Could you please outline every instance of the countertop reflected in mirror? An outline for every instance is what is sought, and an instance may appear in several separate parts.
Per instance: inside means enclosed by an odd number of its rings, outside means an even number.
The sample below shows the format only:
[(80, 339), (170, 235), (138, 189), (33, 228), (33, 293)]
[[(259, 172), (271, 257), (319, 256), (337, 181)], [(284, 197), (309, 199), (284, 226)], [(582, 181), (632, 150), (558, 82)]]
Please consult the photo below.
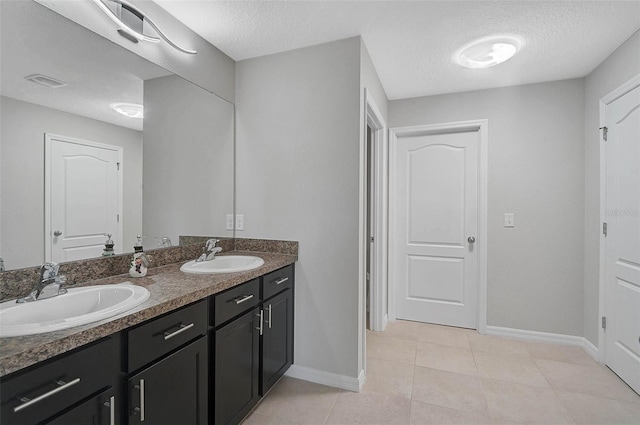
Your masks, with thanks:
[[(226, 230), (226, 214), (233, 214), (234, 144), (234, 105), (115, 44), (37, 3), (29, 2), (0, 2), (1, 35), (0, 109), (1, 115), (0, 154), (0, 254), (7, 270), (36, 266), (50, 259), (60, 262), (77, 260), (77, 253), (91, 257), (101, 256), (104, 242), (59, 248), (59, 242), (66, 238), (112, 233), (115, 254), (132, 252), (137, 235), (144, 235), (144, 248), (158, 248), (166, 236), (177, 246), (180, 235), (207, 234), (233, 237), (233, 230)], [(45, 180), (45, 138), (47, 134), (116, 147), (122, 151), (118, 188), (116, 233), (92, 223), (73, 226), (70, 215), (81, 210), (83, 196), (56, 198), (58, 206), (52, 204), (45, 189), (55, 194), (44, 182), (52, 180), (50, 173)], [(144, 103), (144, 118), (132, 118), (119, 115), (111, 108), (115, 102)], [(36, 84), (23, 78), (35, 74), (43, 74), (65, 83), (64, 87), (50, 88)], [(56, 229), (63, 234), (58, 239), (52, 235)], [(60, 203), (66, 208), (56, 216)], [(77, 176), (80, 182), (90, 179)]]

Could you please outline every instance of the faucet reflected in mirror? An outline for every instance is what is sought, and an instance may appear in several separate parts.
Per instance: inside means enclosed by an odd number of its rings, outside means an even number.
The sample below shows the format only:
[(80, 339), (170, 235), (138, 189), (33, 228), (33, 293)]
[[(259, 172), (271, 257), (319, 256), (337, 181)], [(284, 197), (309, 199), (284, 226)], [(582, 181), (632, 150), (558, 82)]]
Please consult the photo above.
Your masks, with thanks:
[[(226, 230), (226, 215), (234, 212), (234, 108), (233, 104), (114, 43), (36, 2), (1, 2), (0, 29), (2, 72), (0, 76), (0, 142), (4, 154), (0, 158), (0, 176), (3, 181), (20, 181), (21, 185), (4, 185), (0, 193), (0, 203), (5, 206), (0, 217), (0, 252), (7, 270), (36, 267), (47, 261), (64, 262), (101, 256), (105, 244), (101, 236), (92, 252), (77, 258), (72, 256), (81, 250), (69, 248), (64, 256), (56, 258), (45, 253), (45, 244), (68, 242), (76, 230), (82, 235), (85, 228), (65, 228), (69, 213), (89, 218), (106, 213), (98, 211), (88, 215), (71, 205), (62, 213), (62, 222), (48, 222), (49, 234), (45, 227), (45, 208), (56, 209), (56, 205), (45, 205), (44, 134), (50, 134), (123, 148), (123, 160), (118, 162), (122, 195), (119, 211), (114, 214), (123, 232), (111, 231), (117, 254), (132, 253), (136, 234), (161, 235), (160, 245), (164, 248), (183, 235), (216, 235), (233, 238), (233, 230)], [(45, 71), (67, 83), (63, 91), (46, 88), (25, 79), (26, 75)], [(144, 104), (146, 113), (142, 119), (122, 116), (111, 109), (110, 104), (123, 101)], [(191, 182), (200, 177), (197, 172), (205, 167), (216, 171), (206, 192), (190, 190)], [(79, 177), (77, 186), (85, 190), (74, 198), (85, 204), (91, 186), (87, 178)], [(30, 37), (25, 39), (20, 28), (25, 21), (30, 23)], [(59, 40), (62, 33), (66, 44), (50, 44), (46, 40)], [(93, 226), (100, 235), (107, 231), (107, 227)], [(61, 235), (54, 237), (55, 230), (61, 230)]]
[(64, 294), (68, 291), (61, 286), (66, 283), (66, 277), (62, 275), (59, 275), (59, 264), (49, 262), (42, 265), (40, 269), (40, 275), (39, 279), (31, 293), (25, 297), (16, 299), (16, 303), (26, 303), (49, 298)]

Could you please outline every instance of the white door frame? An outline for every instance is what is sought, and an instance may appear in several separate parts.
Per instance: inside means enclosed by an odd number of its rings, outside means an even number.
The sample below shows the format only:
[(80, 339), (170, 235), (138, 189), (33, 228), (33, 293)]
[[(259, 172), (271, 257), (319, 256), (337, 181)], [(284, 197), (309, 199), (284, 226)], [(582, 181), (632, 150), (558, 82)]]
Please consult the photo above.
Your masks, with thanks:
[[(630, 91), (640, 86), (640, 73), (599, 100), (599, 128), (605, 127), (605, 114), (607, 106)], [(606, 317), (605, 306), (605, 298), (606, 278), (605, 274), (606, 266), (606, 239), (602, 231), (600, 231), (599, 249), (600, 255), (599, 268), (599, 318)], [(599, 146), (600, 164), (600, 221), (601, 225), (607, 221), (606, 214), (605, 181), (605, 149), (603, 135), (600, 131), (600, 142)], [(598, 361), (603, 364), (606, 364), (606, 356), (605, 337), (604, 330), (600, 323), (598, 335)]]
[[(464, 121), (426, 125), (389, 128), (389, 177), (396, 175), (396, 163), (395, 152), (399, 137), (410, 136), (415, 136), (466, 131), (478, 131), (479, 137), (478, 193), (479, 198), (478, 213), (478, 239), (476, 243), (478, 251), (478, 274), (477, 321), (478, 333), (486, 333), (487, 276), (487, 175), (488, 153), (488, 119)], [(389, 280), (388, 298), (389, 320), (396, 320), (395, 290), (394, 283)], [(397, 200), (395, 191), (389, 189), (389, 223), (395, 223), (394, 213)], [(395, 240), (396, 230), (393, 226), (389, 226), (388, 240)], [(389, 262), (388, 276), (394, 276), (395, 271), (393, 262)], [(393, 244), (389, 249), (389, 258), (393, 258)], [(393, 187), (389, 180), (389, 188)]]
[[(44, 200), (45, 212), (44, 217), (45, 221), (44, 226), (44, 235), (45, 255), (44, 262), (51, 261), (52, 257), (51, 234), (52, 236), (51, 219), (51, 186), (52, 182), (51, 169), (52, 151), (51, 142), (58, 141), (99, 148), (116, 151), (118, 155), (118, 162), (123, 165), (123, 148), (119, 146), (111, 145), (53, 134), (49, 133), (45, 133), (45, 165)], [(120, 248), (116, 248), (115, 253), (122, 253), (123, 223), (123, 182), (122, 173), (117, 173), (118, 185), (118, 202), (117, 209), (120, 219), (118, 223), (117, 234), (113, 235), (119, 242)]]
[(388, 223), (387, 219), (388, 213), (387, 195), (388, 191), (388, 146), (386, 138), (387, 127), (381, 113), (373, 99), (368, 95), (365, 88), (366, 113), (365, 122), (365, 135), (367, 124), (372, 130), (372, 144), (375, 148), (373, 160), (374, 166), (372, 178), (375, 191), (374, 203), (371, 208), (374, 222), (374, 240), (372, 254), (374, 258), (372, 278), (370, 282), (370, 293), (371, 297), (370, 310), (370, 324), (373, 331), (384, 331), (387, 323), (386, 299), (387, 283), (387, 275)]

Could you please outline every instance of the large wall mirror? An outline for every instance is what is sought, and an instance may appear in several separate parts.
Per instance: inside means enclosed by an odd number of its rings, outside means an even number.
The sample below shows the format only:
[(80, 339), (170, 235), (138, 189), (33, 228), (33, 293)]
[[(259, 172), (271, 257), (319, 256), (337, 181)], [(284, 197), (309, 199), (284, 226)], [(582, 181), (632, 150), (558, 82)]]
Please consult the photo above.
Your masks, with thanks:
[[(49, 260), (62, 262), (99, 256), (110, 233), (117, 253), (132, 252), (137, 235), (143, 235), (145, 248), (160, 247), (167, 237), (177, 246), (179, 235), (211, 235), (233, 237), (233, 231), (226, 228), (226, 215), (234, 212), (234, 105), (150, 62), (33, 1), (2, 2), (1, 6), (0, 157), (0, 254), (7, 270), (35, 266)], [(144, 118), (121, 115), (114, 108), (115, 103), (144, 104)], [(54, 79), (66, 85), (56, 88)], [(136, 114), (125, 107), (119, 107), (131, 115)], [(41, 74), (32, 81), (24, 77)]]

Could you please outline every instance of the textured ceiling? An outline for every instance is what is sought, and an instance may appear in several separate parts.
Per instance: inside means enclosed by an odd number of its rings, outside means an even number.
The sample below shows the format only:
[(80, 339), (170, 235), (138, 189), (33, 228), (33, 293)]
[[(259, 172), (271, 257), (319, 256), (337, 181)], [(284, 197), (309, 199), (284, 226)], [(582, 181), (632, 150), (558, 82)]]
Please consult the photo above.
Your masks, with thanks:
[[(395, 99), (582, 77), (588, 74), (614, 50), (640, 28), (640, 1), (327, 1), (228, 1), (206, 0), (156, 0), (160, 5), (214, 45), (237, 61), (359, 35), (363, 38), (389, 99)], [(451, 56), (457, 48), (476, 38), (497, 33), (514, 33), (524, 37), (525, 45), (519, 55), (500, 66), (484, 70), (463, 69), (452, 62)]]

